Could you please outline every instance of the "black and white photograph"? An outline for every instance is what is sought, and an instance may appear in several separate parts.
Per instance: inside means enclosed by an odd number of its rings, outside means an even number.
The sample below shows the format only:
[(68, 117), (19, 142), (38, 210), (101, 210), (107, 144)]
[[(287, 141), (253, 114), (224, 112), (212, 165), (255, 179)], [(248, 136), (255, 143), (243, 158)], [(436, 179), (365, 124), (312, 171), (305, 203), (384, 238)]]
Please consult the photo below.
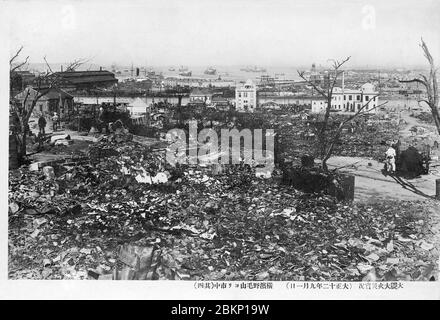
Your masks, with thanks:
[(10, 287), (25, 280), (77, 280), (45, 283), (86, 283), (90, 289), (101, 280), (127, 287), (129, 279), (142, 287), (164, 282), (169, 294), (174, 294), (169, 280), (186, 288), (185, 294), (209, 295), (212, 291), (266, 293), (278, 291), (287, 299), (290, 291), (312, 290), (329, 296), (355, 289), (359, 298), (366, 290), (396, 294), (412, 285), (431, 288), (412, 293), (438, 298), (440, 239), (440, 118), (438, 69), (440, 65), (440, 1), (428, 0), (311, 0), (276, 0), (102, 1), (2, 0), (2, 86), (1, 90), (4, 115), (4, 171), (2, 245), (5, 249), (5, 277)]

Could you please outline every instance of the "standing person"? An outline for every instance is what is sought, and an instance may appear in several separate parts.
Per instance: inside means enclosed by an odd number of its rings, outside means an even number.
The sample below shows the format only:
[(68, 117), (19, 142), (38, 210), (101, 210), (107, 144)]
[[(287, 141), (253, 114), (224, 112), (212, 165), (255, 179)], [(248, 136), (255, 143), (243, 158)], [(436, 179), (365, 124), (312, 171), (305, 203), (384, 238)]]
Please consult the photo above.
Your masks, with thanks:
[(395, 149), (394, 148), (390, 146), (386, 152), (387, 164), (387, 171), (391, 173), (395, 173), (396, 169), (395, 161), (396, 153)]
[(45, 118), (43, 114), (42, 114), (38, 120), (39, 131), (39, 135), (40, 134), (44, 136), (45, 134), (45, 127), (47, 123)]
[(53, 131), (57, 131), (58, 123), (59, 119), (59, 115), (58, 117), (57, 112), (54, 112), (54, 114), (52, 118), (53, 124)]
[(99, 109), (99, 112), (98, 119), (102, 121), (104, 112), (104, 109), (102, 105), (101, 105)]

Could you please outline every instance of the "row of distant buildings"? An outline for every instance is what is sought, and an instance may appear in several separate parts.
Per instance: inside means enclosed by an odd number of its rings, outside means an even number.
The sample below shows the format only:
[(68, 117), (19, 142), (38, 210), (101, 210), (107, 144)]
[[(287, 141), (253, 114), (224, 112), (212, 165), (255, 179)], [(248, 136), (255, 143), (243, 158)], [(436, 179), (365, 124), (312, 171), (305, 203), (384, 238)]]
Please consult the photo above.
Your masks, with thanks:
[[(243, 84), (236, 87), (235, 92), (235, 110), (242, 112), (254, 112), (257, 107), (257, 87), (250, 79)], [(215, 95), (208, 89), (202, 88), (196, 88), (191, 91), (189, 99), (189, 104), (203, 104), (209, 107), (213, 107), (219, 110), (228, 110), (232, 105), (230, 99), (221, 96)]]
[[(38, 102), (35, 109), (36, 113), (49, 113), (58, 112), (62, 115), (71, 111), (73, 107), (73, 95), (69, 92), (75, 90), (104, 88), (114, 86), (118, 81), (114, 73), (102, 69), (97, 71), (77, 71), (57, 72), (53, 75), (59, 78), (57, 88), (50, 89)], [(222, 94), (215, 94), (208, 88), (194, 88), (191, 92), (189, 98), (189, 104), (204, 106), (226, 111), (232, 108), (240, 112), (255, 112), (258, 108), (277, 109), (278, 103), (268, 101), (260, 104), (257, 97), (258, 85), (251, 80), (235, 85), (235, 99), (223, 97)], [(339, 112), (356, 112), (366, 104), (365, 112), (374, 112), (378, 104), (378, 93), (373, 84), (367, 83), (358, 89), (334, 87), (332, 98), (331, 110)], [(26, 71), (19, 71), (10, 78), (14, 80), (15, 91), (14, 95), (17, 100), (22, 102), (31, 103), (32, 99), (37, 93), (33, 87), (35, 76)], [(307, 102), (311, 107), (311, 112), (316, 113), (325, 111), (327, 107), (327, 100), (315, 94), (309, 98)]]
[[(361, 109), (367, 113), (374, 113), (379, 103), (379, 93), (375, 90), (375, 86), (367, 82), (358, 89), (348, 88), (342, 88), (336, 87), (333, 89), (331, 111), (338, 112), (353, 113), (357, 112)], [(257, 108), (262, 106), (257, 99), (257, 86), (253, 81), (249, 80), (244, 83), (237, 86), (235, 90), (234, 109), (240, 112), (255, 112)], [(229, 109), (231, 105), (232, 101), (221, 96), (215, 96), (209, 89), (199, 88), (191, 90), (189, 101), (190, 104), (203, 105), (221, 110)], [(324, 97), (316, 95), (306, 99), (311, 106), (311, 112), (316, 113), (324, 112), (327, 108), (327, 101)], [(272, 109), (276, 109), (277, 102), (265, 102), (263, 106)]]

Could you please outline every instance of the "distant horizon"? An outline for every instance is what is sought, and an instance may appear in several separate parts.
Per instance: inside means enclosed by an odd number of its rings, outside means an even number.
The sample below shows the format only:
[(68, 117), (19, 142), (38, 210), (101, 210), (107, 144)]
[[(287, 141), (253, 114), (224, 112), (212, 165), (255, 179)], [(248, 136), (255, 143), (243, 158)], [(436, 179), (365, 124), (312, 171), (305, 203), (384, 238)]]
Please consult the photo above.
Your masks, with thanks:
[[(365, 65), (351, 66), (348, 62), (344, 69), (345, 70), (379, 70), (390, 71), (398, 69), (401, 69), (409, 71), (416, 70), (429, 70), (429, 64), (421, 65), (388, 66), (372, 65)], [(201, 64), (197, 65), (186, 64), (182, 65), (173, 64), (159, 65), (139, 65), (133, 64), (133, 68), (166, 68), (173, 67), (177, 68), (183, 66), (190, 68), (206, 68), (211, 66), (218, 69), (221, 68), (237, 68), (249, 66), (255, 66), (251, 64), (221, 65), (205, 65)], [(297, 70), (311, 70), (312, 63), (309, 64), (305, 66), (283, 65), (255, 65), (259, 67), (270, 68), (287, 68)], [(88, 69), (88, 66), (92, 66), (96, 72), (101, 67), (107, 71), (111, 68), (112, 64), (102, 64), (95, 62), (90, 62), (81, 66), (78, 70)], [(49, 62), (51, 68), (55, 67), (59, 70), (61, 66), (67, 66), (70, 62)], [(33, 68), (46, 66), (46, 62), (30, 62), (28, 64), (29, 68)], [(118, 68), (122, 68), (127, 69), (131, 68), (131, 64), (113, 64)], [(316, 65), (317, 68), (328, 69), (332, 67), (330, 63), (327, 65)]]

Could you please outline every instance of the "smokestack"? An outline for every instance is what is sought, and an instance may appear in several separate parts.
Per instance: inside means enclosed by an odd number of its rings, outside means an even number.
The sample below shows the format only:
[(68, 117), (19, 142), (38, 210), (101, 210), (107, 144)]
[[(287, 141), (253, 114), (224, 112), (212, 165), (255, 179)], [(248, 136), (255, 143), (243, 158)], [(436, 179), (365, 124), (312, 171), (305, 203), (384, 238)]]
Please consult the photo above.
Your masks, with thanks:
[(61, 72), (63, 72), (63, 66), (61, 64)]
[(100, 71), (102, 71), (102, 66), (100, 66)]

